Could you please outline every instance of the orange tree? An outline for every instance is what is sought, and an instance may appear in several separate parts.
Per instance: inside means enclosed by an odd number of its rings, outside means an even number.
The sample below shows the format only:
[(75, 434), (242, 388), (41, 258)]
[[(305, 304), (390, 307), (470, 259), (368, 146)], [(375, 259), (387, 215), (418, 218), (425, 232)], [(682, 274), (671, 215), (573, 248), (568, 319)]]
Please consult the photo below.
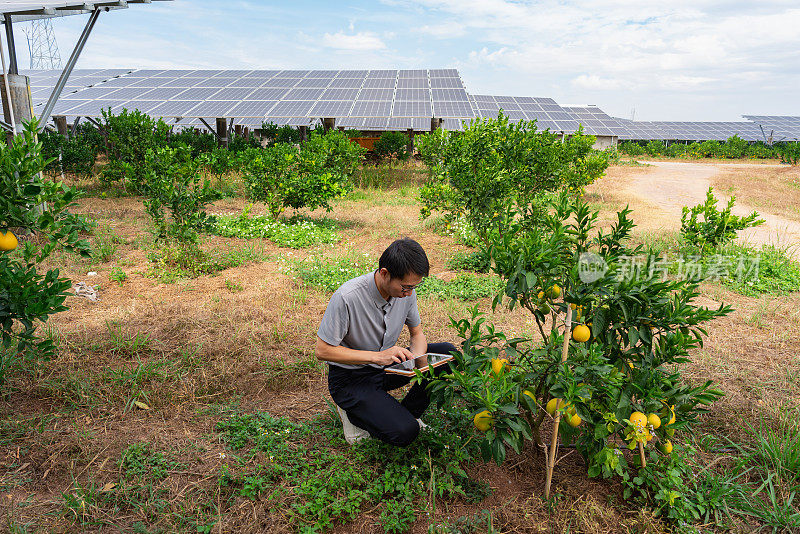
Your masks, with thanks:
[[(52, 341), (39, 339), (36, 334), (36, 323), (46, 320), (50, 315), (67, 309), (64, 303), (71, 281), (61, 276), (58, 268), (42, 273), (38, 266), (57, 248), (62, 247), (85, 256), (89, 256), (89, 243), (80, 235), (90, 229), (90, 224), (82, 217), (68, 212), (78, 197), (76, 189), (42, 177), (41, 172), (48, 162), (42, 157), (41, 144), (36, 141), (36, 124), (33, 120), (10, 145), (0, 142), (0, 232), (10, 244), (0, 248), (0, 385), (4, 380), (5, 372), (14, 357), (38, 354), (47, 356), (54, 352)], [(30, 234), (19, 247), (15, 234)]]
[(501, 111), (496, 119), (476, 119), (462, 133), (438, 130), (417, 139), (420, 153), (429, 170), (430, 178), (420, 191), (421, 215), (425, 218), (437, 210), (450, 220), (463, 217), (486, 245), (489, 240), (488, 231), (496, 226), (503, 211), (510, 206), (520, 212), (526, 220), (534, 221), (541, 210), (541, 202), (549, 194), (564, 189), (575, 190), (593, 182), (603, 174), (608, 165), (608, 155), (592, 149), (595, 138), (578, 132), (566, 138), (560, 134), (538, 129), (535, 121), (520, 121), (513, 124)]
[[(606, 231), (596, 229), (597, 212), (591, 212), (586, 203), (563, 194), (549, 204), (545, 215), (530, 225), (523, 214), (508, 208), (499, 219), (499, 224), (491, 234), (489, 251), (494, 269), (506, 282), (503, 292), (494, 300), (494, 306), (523, 307), (535, 318), (537, 339), (509, 337), (489, 324), (475, 307), (470, 318), (450, 320), (464, 341), (450, 373), (431, 384), (431, 396), (442, 405), (466, 405), (474, 419), (484, 457), (502, 463), (509, 447), (518, 452), (530, 442), (546, 453), (557, 441), (548, 435), (550, 424), (563, 415), (566, 423), (557, 427), (562, 439), (573, 442), (586, 461), (589, 476), (630, 478), (627, 459), (619, 447), (640, 448), (640, 462), (644, 462), (646, 449), (651, 459), (659, 459), (653, 445), (668, 454), (673, 450), (670, 439), (676, 430), (690, 428), (707, 406), (722, 395), (710, 382), (690, 386), (682, 380), (677, 365), (688, 360), (692, 350), (702, 345), (705, 322), (731, 312), (729, 305), (710, 310), (693, 304), (701, 277), (679, 279), (663, 276), (661, 258), (626, 244), (633, 226), (628, 208), (617, 213), (617, 221)], [(547, 464), (552, 474), (553, 456)]]

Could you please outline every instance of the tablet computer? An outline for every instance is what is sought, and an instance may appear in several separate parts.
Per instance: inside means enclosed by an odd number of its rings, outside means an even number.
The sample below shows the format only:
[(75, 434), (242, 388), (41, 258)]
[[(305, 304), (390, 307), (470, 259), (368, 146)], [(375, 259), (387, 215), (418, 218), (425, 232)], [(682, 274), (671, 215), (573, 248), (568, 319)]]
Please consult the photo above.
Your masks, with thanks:
[(426, 371), (431, 367), (437, 367), (446, 363), (453, 359), (453, 355), (448, 355), (436, 353), (427, 353), (403, 362), (395, 363), (384, 368), (387, 373), (398, 374), (406, 376), (414, 376), (415, 365), (416, 359), (424, 356), (428, 356), (428, 365), (418, 369), (423, 372)]

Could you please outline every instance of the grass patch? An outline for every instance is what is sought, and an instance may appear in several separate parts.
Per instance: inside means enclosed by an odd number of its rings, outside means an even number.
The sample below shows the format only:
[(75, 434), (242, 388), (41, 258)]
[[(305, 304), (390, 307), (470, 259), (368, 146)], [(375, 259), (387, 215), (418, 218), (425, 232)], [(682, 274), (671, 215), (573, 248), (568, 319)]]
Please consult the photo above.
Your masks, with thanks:
[(227, 269), (247, 264), (265, 261), (267, 257), (260, 248), (253, 245), (224, 250), (217, 249), (207, 252), (198, 248), (169, 245), (148, 253), (147, 257), (152, 266), (145, 272), (146, 276), (159, 279), (162, 283), (173, 283), (181, 279), (194, 278), (204, 275), (214, 274)]
[(395, 163), (390, 166), (388, 164), (364, 165), (357, 169), (353, 176), (353, 182), (358, 188), (383, 189), (396, 188), (405, 185), (419, 186), (427, 180), (428, 176), (427, 168), (412, 161), (407, 163)]
[(209, 233), (225, 237), (248, 238), (265, 238), (280, 246), (298, 249), (323, 244), (331, 244), (339, 241), (340, 237), (336, 230), (337, 226), (335, 222), (329, 219), (313, 220), (298, 216), (287, 219), (275, 220), (268, 216), (251, 216), (249, 207), (238, 215), (215, 215)]
[(432, 298), (441, 300), (456, 299), (467, 301), (472, 301), (497, 294), (505, 284), (499, 277), (493, 275), (483, 276), (472, 273), (463, 273), (446, 282), (434, 276), (426, 278), (417, 290), (417, 295), (421, 298)]
[(365, 440), (351, 447), (346, 445), (338, 419), (328, 414), (300, 424), (263, 413), (233, 415), (217, 423), (216, 430), (237, 457), (223, 468), (219, 483), (225, 493), (268, 503), (270, 513), (283, 516), (282, 522), (294, 530), (316, 532), (354, 519), (366, 510), (374, 510), (380, 530), (389, 533), (407, 532), (418, 515), (433, 511), (436, 498), (479, 501), (488, 494), (487, 484), (469, 479), (461, 465), (477, 455), (477, 446), (473, 440), (462, 441), (460, 428), (443, 415), (428, 422), (430, 426), (407, 449), (396, 448), (375, 440)]
[(335, 292), (342, 284), (351, 279), (371, 271), (376, 267), (377, 261), (366, 254), (360, 255), (351, 254), (332, 258), (314, 257), (295, 263), (294, 270), (297, 276), (308, 285), (330, 293)]
[(757, 276), (745, 277), (728, 276), (722, 279), (722, 283), (734, 291), (747, 296), (757, 296), (764, 293), (781, 294), (800, 291), (800, 265), (788, 256), (785, 249), (772, 246), (765, 246), (759, 251), (745, 247), (731, 247), (731, 252), (738, 252), (739, 258), (746, 258), (752, 263), (758, 262)]
[(469, 271), (481, 273), (488, 273), (490, 268), (490, 259), (488, 253), (482, 249), (465, 252), (457, 252), (446, 261), (447, 268), (451, 270), (465, 271)]

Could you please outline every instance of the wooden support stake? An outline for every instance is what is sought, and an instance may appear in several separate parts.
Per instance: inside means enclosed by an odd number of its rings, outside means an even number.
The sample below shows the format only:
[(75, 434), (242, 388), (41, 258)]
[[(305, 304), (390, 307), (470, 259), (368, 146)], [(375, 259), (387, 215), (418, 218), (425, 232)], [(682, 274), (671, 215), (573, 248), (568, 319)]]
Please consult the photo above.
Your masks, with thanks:
[[(558, 433), (561, 416), (561, 410), (556, 410), (553, 432), (549, 453), (546, 464), (546, 469), (545, 498), (549, 499), (552, 478), (558, 444)], [(571, 334), (572, 309), (568, 305), (567, 309), (561, 362), (563, 363), (567, 360), (569, 348), (569, 341)], [(558, 403), (557, 408), (559, 407), (560, 403)]]
[(646, 462), (643, 443), (640, 441), (639, 443), (638, 441), (638, 445), (640, 456), (641, 462), (641, 466), (643, 469), (646, 465)]

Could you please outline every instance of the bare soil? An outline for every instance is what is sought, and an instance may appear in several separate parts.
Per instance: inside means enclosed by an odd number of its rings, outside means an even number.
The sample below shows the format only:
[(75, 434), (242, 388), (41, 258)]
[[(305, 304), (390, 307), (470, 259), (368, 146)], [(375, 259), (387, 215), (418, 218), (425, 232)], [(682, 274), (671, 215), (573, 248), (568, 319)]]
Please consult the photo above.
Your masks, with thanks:
[[(28, 524), (33, 532), (80, 532), (74, 516), (64, 509), (63, 495), (79, 484), (85, 487), (119, 480), (121, 452), (130, 444), (145, 441), (176, 455), (185, 468), (171, 474), (162, 485), (171, 504), (196, 493), (217, 500), (217, 477), (225, 448), (214, 430), (216, 406), (234, 405), (241, 411), (264, 411), (302, 421), (326, 411), (327, 380), (322, 369), (294, 376), (274, 372), (278, 365), (313, 361), (314, 336), (329, 295), (305, 287), (285, 269), (293, 259), (313, 254), (337, 255), (349, 251), (377, 256), (393, 239), (406, 234), (418, 239), (428, 252), (434, 273), (446, 272), (445, 260), (463, 247), (431, 231), (420, 218), (414, 188), (367, 190), (361, 200), (341, 200), (329, 215), (343, 225), (341, 243), (302, 251), (281, 248), (264, 240), (207, 239), (204, 248), (233, 248), (256, 243), (267, 257), (265, 261), (174, 284), (163, 284), (149, 276), (147, 221), (139, 199), (83, 199), (79, 210), (109, 226), (125, 241), (107, 263), (91, 263), (64, 256), (53, 263), (70, 279), (100, 285), (100, 302), (71, 297), (67, 300), (70, 310), (56, 315), (48, 324), (61, 349), (54, 361), (29, 363), (25, 370), (10, 376), (0, 401), (0, 438), (9, 438), (9, 445), (0, 451), (0, 532)], [(797, 413), (800, 363), (800, 294), (750, 299), (708, 283), (699, 301), (701, 305), (733, 304), (735, 313), (708, 325), (709, 338), (683, 370), (691, 381), (714, 380), (726, 395), (704, 421), (700, 432), (743, 440), (745, 425), (776, 421), (782, 413)], [(538, 452), (531, 450), (510, 457), (504, 466), (476, 463), (468, 471), (491, 486), (493, 493), (482, 503), (438, 502), (436, 520), (490, 511), (500, 532), (660, 533), (668, 530), (651, 514), (622, 500), (619, 484), (587, 479), (584, 461), (572, 452), (556, 467), (554, 492), (564, 496), (556, 510), (548, 510), (542, 499), (542, 461)], [(699, 203), (719, 168), (714, 165), (658, 163), (647, 168), (615, 167), (587, 192), (606, 222), (613, 220), (614, 210), (631, 205), (638, 240), (679, 226), (681, 205)], [(471, 302), (422, 300), (419, 305), (429, 340), (458, 342), (449, 317), (465, 317)], [(280, 525), (265, 526), (266, 503), (242, 499), (222, 512), (219, 532), (284, 532)], [(165, 360), (175, 367), (170, 376), (145, 380), (142, 387), (151, 410), (130, 409), (131, 384), (113, 378), (113, 372)], [(490, 298), (476, 303), (499, 328), (514, 335), (532, 333), (535, 325), (528, 314), (499, 310), (492, 315)], [(84, 530), (130, 532), (141, 512), (128, 510), (102, 519), (112, 526)], [(336, 527), (333, 532), (376, 532), (374, 518), (367, 512), (353, 523)], [(213, 210), (241, 210), (247, 203), (235, 198), (218, 202)], [(113, 270), (123, 269), (129, 277), (121, 286), (111, 280)], [(429, 518), (419, 518), (411, 532), (427, 532)], [(148, 340), (143, 348), (129, 347), (137, 335)], [(752, 525), (738, 525), (736, 532), (752, 532)]]

